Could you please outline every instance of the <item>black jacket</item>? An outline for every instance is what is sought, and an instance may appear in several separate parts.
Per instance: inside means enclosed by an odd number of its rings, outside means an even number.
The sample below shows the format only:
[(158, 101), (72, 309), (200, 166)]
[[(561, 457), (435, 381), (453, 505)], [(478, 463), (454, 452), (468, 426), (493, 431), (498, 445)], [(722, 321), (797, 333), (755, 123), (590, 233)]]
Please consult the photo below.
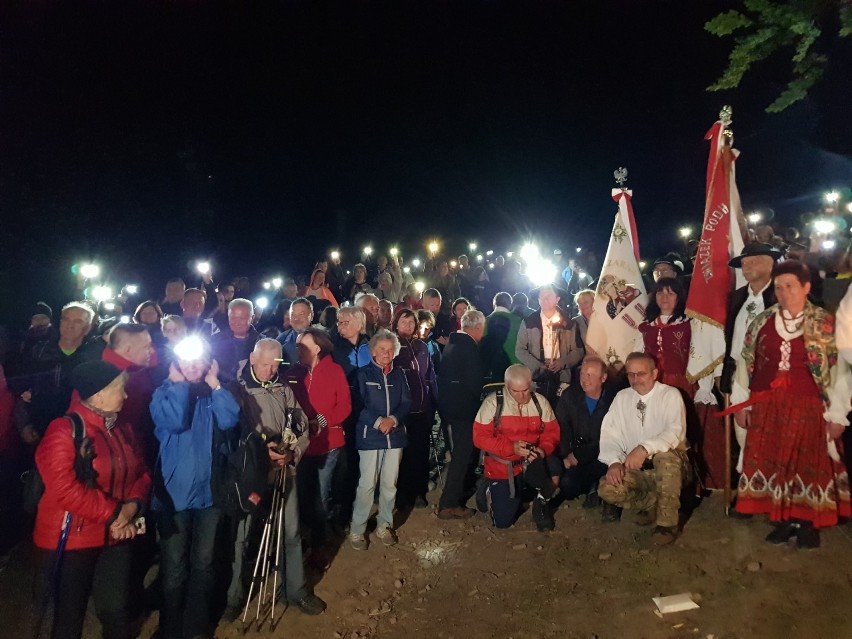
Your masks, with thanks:
[(235, 339), (229, 327), (213, 335), (211, 339), (211, 349), (213, 357), (219, 363), (220, 379), (223, 383), (228, 383), (236, 379), (240, 361), (248, 359), (261, 336), (254, 326), (250, 326), (246, 339)]
[(480, 405), (485, 373), (478, 345), (469, 335), (461, 332), (454, 332), (449, 337), (449, 341), (443, 352), (440, 370), (438, 374), (439, 404), (440, 413), (447, 418), (472, 423), (476, 416)]
[[(735, 361), (740, 353), (732, 354), (731, 352), (734, 327), (737, 316), (748, 298), (748, 284), (736, 290), (730, 295), (725, 330), (726, 351), (722, 375), (720, 382), (720, 390), (725, 393), (729, 393), (735, 368)], [(774, 291), (774, 284), (771, 280), (769, 285), (763, 292), (764, 310), (775, 304), (777, 300)]]
[(563, 459), (573, 452), (579, 463), (584, 464), (597, 461), (599, 453), (599, 444), (602, 420), (608, 411), (617, 392), (612, 384), (604, 384), (603, 392), (592, 414), (590, 416), (585, 400), (585, 394), (579, 383), (573, 385), (561, 395), (555, 412), (560, 428), (559, 454)]

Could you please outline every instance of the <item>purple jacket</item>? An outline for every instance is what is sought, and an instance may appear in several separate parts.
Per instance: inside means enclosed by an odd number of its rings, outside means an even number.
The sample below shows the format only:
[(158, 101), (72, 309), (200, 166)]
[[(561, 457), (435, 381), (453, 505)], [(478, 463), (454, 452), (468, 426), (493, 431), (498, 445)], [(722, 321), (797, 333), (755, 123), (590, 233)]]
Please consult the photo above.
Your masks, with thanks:
[(394, 366), (404, 371), (411, 393), (411, 413), (434, 411), (437, 405), (437, 382), (433, 363), (427, 344), (418, 338), (412, 339), (400, 337), (399, 339), (401, 346), (400, 352), (394, 361)]

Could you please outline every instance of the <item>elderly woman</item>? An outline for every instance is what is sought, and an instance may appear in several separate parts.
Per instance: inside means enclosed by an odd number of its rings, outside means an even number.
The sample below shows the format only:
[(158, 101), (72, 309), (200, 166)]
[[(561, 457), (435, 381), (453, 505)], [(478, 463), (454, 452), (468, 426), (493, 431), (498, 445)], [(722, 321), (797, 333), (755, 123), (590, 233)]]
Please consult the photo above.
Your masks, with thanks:
[[(109, 362), (93, 361), (78, 365), (71, 373), (71, 384), (76, 393), (66, 416), (53, 420), (36, 452), (36, 464), (45, 484), (45, 491), (39, 503), (33, 538), (42, 555), (46, 587), (52, 587), (55, 598), (54, 626), (50, 637), (80, 638), (90, 593), (94, 597), (97, 614), (103, 626), (103, 636), (108, 639), (128, 639), (133, 635), (128, 617), (132, 555), (131, 540), (144, 529), (136, 523), (148, 501), (152, 480), (135, 441), (132, 425), (121, 421), (118, 416), (125, 399), (125, 375)], [(90, 453), (84, 458), (78, 453), (75, 432), (82, 426), (83, 448)], [(62, 566), (55, 573), (56, 582), (47, 586), (61, 552)], [(64, 529), (64, 552), (60, 548), (60, 532)]]
[(318, 300), (325, 300), (332, 306), (336, 308), (340, 306), (339, 305), (333, 294), (325, 284), (325, 272), (321, 269), (315, 269), (312, 274), (309, 282), (302, 292), (302, 296), (308, 298), (312, 297)]
[(411, 408), (406, 424), (408, 444), (403, 455), (399, 477), (399, 504), (403, 507), (424, 508), (428, 506), (426, 495), (428, 487), (430, 441), (437, 403), (437, 384), (434, 366), (427, 346), (417, 335), (417, 315), (409, 309), (401, 309), (394, 319), (392, 329), (399, 338), (400, 350), (393, 364), (404, 371), (411, 394)]
[(301, 461), (297, 480), (301, 517), (312, 533), (311, 540), (314, 552), (318, 554), (327, 537), (327, 526), (331, 512), (331, 481), (345, 442), (343, 425), (350, 415), (352, 406), (350, 392), (345, 373), (331, 356), (333, 345), (327, 333), (320, 328), (308, 328), (296, 338), (299, 363), (289, 369), (285, 375), (297, 400), (311, 421), (311, 433), (310, 443)]
[(177, 639), (183, 637), (208, 636), (211, 630), (211, 608), (215, 580), (214, 561), (215, 539), (222, 512), (213, 502), (211, 483), (213, 477), (214, 451), (220, 451), (225, 443), (226, 432), (238, 424), (239, 406), (232, 393), (222, 387), (218, 375), (218, 363), (211, 359), (208, 345), (197, 336), (191, 336), (174, 347), (177, 363), (171, 363), (168, 379), (154, 393), (150, 407), (155, 426), (154, 433), (160, 444), (158, 488), (155, 492), (155, 507), (158, 511), (163, 591), (160, 625), (164, 639)]
[[(585, 345), (586, 341), (586, 335), (593, 311), (595, 295), (594, 291), (590, 289), (585, 289), (578, 292), (574, 295), (574, 303), (578, 310), (578, 314), (572, 318), (579, 329), (580, 338)], [(587, 353), (591, 354), (589, 347), (586, 346)]]
[(393, 514), (396, 496), (396, 487), (403, 447), (407, 444), (405, 421), (411, 404), (411, 396), (404, 372), (392, 364), (401, 349), (397, 336), (385, 329), (379, 329), (370, 341), (371, 363), (359, 370), (357, 377), (362, 406), (355, 429), (356, 440), (360, 461), (360, 474), (350, 527), (350, 543), (354, 550), (365, 550), (369, 547), (365, 535), (368, 518), (373, 505), (376, 486), (379, 485), (379, 506), (376, 535), (386, 547), (397, 544), (397, 537), (393, 527)]
[(820, 546), (819, 530), (836, 524), (839, 518), (852, 516), (847, 471), (838, 454), (839, 439), (848, 423), (847, 416), (850, 400), (848, 370), (844, 364), (839, 366), (833, 315), (806, 300), (810, 289), (810, 272), (804, 264), (791, 260), (775, 265), (773, 279), (778, 303), (757, 316), (749, 326), (734, 382), (734, 399), (739, 400), (749, 396), (748, 400), (733, 407), (737, 424), (748, 430), (744, 452), (736, 508), (741, 514), (767, 514), (776, 527), (766, 538), (768, 543), (783, 544), (795, 536), (797, 548), (809, 549)]

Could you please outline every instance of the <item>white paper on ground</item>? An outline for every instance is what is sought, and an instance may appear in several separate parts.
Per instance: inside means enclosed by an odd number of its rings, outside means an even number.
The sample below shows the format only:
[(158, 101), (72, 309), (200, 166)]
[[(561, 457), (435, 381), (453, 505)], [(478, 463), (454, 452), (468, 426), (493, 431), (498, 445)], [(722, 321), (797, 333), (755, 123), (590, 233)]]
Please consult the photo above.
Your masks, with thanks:
[(700, 608), (691, 598), (690, 593), (680, 593), (680, 594), (662, 597), (654, 597), (652, 600), (660, 612), (664, 614)]

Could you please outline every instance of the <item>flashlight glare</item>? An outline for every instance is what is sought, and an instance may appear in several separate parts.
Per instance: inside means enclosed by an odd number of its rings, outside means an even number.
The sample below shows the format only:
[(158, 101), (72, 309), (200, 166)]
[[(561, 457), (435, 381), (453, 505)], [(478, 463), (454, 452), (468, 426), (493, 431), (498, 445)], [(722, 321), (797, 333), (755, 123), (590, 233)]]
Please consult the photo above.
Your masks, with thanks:
[(100, 273), (100, 267), (95, 264), (85, 264), (80, 267), (80, 274), (86, 279), (95, 279), (99, 277)]
[(138, 286), (129, 284), (125, 286), (125, 290), (129, 295), (133, 295), (137, 294), (138, 290)]
[(685, 239), (690, 237), (692, 234), (692, 229), (689, 227), (682, 227), (679, 229), (679, 233), (680, 237)]
[(127, 315), (124, 315), (120, 317), (119, 323), (126, 324), (131, 322), (131, 318)]
[(197, 271), (202, 275), (210, 273), (210, 263), (205, 261), (201, 261), (196, 264)]
[(277, 289), (281, 287), (283, 283), (283, 278), (279, 277), (276, 277), (272, 279), (272, 286)]
[(526, 273), (531, 283), (535, 286), (541, 286), (550, 283), (555, 279), (556, 273), (556, 268), (549, 260), (538, 258), (528, 262)]
[(421, 264), (421, 260), (416, 258), (412, 260), (412, 266), (415, 268), (419, 268)]
[(181, 340), (174, 348), (174, 353), (181, 361), (194, 361), (202, 359), (205, 351), (204, 347), (204, 343), (200, 337), (193, 335)]
[(397, 256), (399, 252), (398, 248), (394, 247), (393, 246), (390, 250), (390, 255), (394, 257), (396, 257)]
[(269, 305), (269, 300), (265, 297), (259, 297), (256, 301), (256, 306), (262, 310), (265, 310)]
[(369, 256), (371, 255), (373, 251), (372, 247), (368, 246), (366, 246), (365, 248), (364, 246), (363, 252), (365, 255)]
[(330, 255), (333, 261), (334, 260), (339, 260), (340, 258), (340, 252), (335, 250), (336, 251), (332, 251)]
[(107, 300), (113, 298), (112, 289), (107, 286), (95, 286), (92, 291), (92, 298), (99, 302)]
[(422, 293), (423, 292), (425, 288), (425, 284), (423, 282), (419, 281), (415, 283), (415, 289), (418, 293)]

